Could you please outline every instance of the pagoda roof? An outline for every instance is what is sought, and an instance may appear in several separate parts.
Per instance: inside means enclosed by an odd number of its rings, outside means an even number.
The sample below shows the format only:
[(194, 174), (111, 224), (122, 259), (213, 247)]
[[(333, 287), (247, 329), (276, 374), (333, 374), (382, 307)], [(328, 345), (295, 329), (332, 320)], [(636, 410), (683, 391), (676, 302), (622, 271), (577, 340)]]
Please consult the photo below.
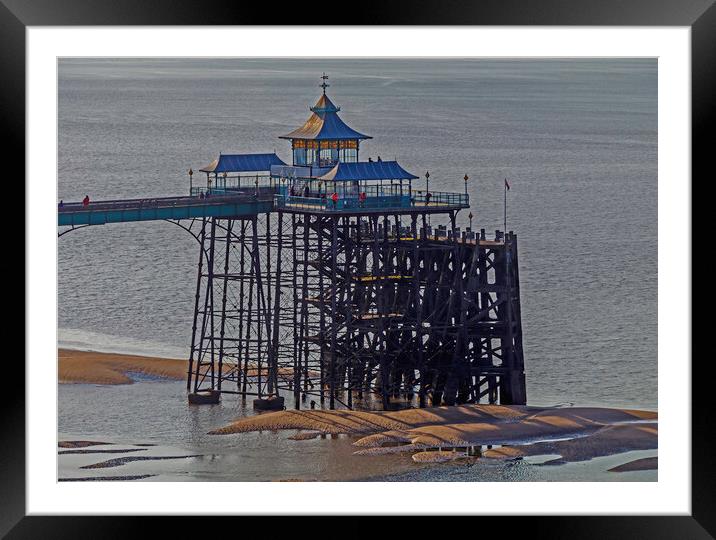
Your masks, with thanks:
[(267, 154), (220, 154), (219, 158), (200, 170), (202, 172), (212, 173), (235, 172), (249, 172), (270, 171), (272, 166), (277, 165), (286, 165), (274, 152)]
[(314, 107), (311, 107), (312, 114), (302, 127), (278, 138), (287, 139), (326, 140), (341, 140), (370, 139), (371, 137), (358, 132), (348, 126), (336, 113), (341, 109), (334, 105), (327, 95), (323, 94), (319, 99)]
[(375, 180), (380, 180), (417, 179), (418, 177), (410, 173), (404, 169), (395, 161), (375, 161), (373, 162), (340, 162), (327, 173), (319, 177), (320, 180), (329, 181)]

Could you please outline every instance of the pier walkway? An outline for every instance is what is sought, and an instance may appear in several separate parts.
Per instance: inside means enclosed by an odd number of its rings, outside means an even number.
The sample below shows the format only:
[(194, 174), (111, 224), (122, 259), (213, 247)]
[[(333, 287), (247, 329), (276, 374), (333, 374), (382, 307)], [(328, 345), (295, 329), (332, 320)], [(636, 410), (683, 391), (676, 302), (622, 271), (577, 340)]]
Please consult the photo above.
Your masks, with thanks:
[(192, 219), (205, 217), (236, 218), (246, 217), (274, 211), (324, 213), (357, 213), (361, 214), (382, 213), (393, 210), (409, 213), (415, 212), (432, 213), (469, 208), (469, 199), (466, 194), (433, 192), (427, 201), (422, 192), (402, 195), (367, 197), (363, 202), (353, 198), (340, 199), (335, 205), (328, 197), (283, 196), (280, 189), (269, 187), (259, 188), (221, 189), (213, 188), (206, 197), (206, 190), (196, 192), (202, 195), (136, 199), (104, 200), (92, 202), (85, 206), (82, 202), (63, 203), (58, 209), (58, 226), (76, 227), (80, 226), (142, 221)]
[(210, 217), (245, 217), (273, 211), (273, 194), (242, 192), (216, 194), (209, 197), (187, 196), (157, 198), (110, 200), (91, 202), (85, 207), (82, 202), (64, 203), (58, 210), (58, 226), (100, 225), (110, 223), (162, 220), (174, 220)]

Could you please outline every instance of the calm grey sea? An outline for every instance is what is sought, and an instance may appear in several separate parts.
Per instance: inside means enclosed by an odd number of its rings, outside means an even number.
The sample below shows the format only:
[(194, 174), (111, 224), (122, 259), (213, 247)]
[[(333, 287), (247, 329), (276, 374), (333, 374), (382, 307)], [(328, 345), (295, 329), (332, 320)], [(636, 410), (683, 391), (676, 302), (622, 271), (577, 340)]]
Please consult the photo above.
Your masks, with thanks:
[[(503, 226), (503, 178), (509, 178), (508, 227), (519, 236), (524, 343), (529, 403), (540, 405), (565, 404), (657, 408), (657, 63), (656, 59), (564, 60), (494, 60), (98, 59), (64, 59), (59, 61), (59, 142), (58, 199), (152, 197), (187, 193), (189, 167), (197, 170), (223, 152), (275, 152), (289, 162), (289, 145), (278, 137), (303, 123), (318, 95), (321, 72), (330, 75), (329, 93), (347, 124), (374, 137), (362, 146), (361, 157), (397, 158), (406, 169), (421, 177), (429, 170), (432, 189), (463, 191), (463, 176), (468, 173), (474, 225), (492, 231)], [(186, 356), (190, 338), (197, 250), (194, 239), (173, 225), (161, 222), (93, 227), (68, 234), (58, 241), (60, 346), (178, 357)], [(60, 431), (77, 432), (81, 422), (70, 411), (77, 389), (59, 390), (68, 420), (60, 419)]]

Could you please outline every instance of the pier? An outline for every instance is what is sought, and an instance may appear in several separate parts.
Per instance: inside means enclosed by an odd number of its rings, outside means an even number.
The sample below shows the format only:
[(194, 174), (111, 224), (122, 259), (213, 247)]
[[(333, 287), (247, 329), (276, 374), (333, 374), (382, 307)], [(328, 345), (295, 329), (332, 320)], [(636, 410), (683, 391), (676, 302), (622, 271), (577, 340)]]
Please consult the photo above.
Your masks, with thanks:
[(98, 225), (138, 221), (175, 220), (212, 217), (225, 218), (256, 215), (262, 212), (271, 212), (273, 207), (273, 200), (271, 196), (258, 197), (252, 194), (234, 193), (236, 194), (219, 194), (209, 198), (199, 198), (195, 196), (170, 197), (147, 199), (106, 200), (84, 205), (80, 202), (63, 204), (58, 210), (58, 226), (78, 227), (84, 225)]
[(430, 191), (428, 173), (425, 188), (417, 189), (413, 182), (420, 179), (394, 160), (359, 160), (360, 143), (369, 137), (347, 126), (326, 94), (327, 82), (324, 76), (323, 92), (304, 125), (282, 137), (291, 142), (292, 164), (285, 163), (275, 154), (222, 154), (200, 170), (206, 184), (195, 185), (194, 170), (189, 170), (189, 195), (154, 199), (134, 199), (62, 204), (58, 211), (59, 236), (80, 227), (113, 223), (161, 220), (191, 223), (183, 227), (199, 241), (187, 387), (191, 403), (213, 403), (225, 392), (253, 398), (256, 408), (283, 408), (282, 392), (292, 394), (296, 408), (318, 405), (329, 408), (393, 408), (478, 403), (526, 404), (526, 390), (522, 341), (517, 236), (511, 232), (459, 230), (456, 214), (470, 206), (468, 193)]

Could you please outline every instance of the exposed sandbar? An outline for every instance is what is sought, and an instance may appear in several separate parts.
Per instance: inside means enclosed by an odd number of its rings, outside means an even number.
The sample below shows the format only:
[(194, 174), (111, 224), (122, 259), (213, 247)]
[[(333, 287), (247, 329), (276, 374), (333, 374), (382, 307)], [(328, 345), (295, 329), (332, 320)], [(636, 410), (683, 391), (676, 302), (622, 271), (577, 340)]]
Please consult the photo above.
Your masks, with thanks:
[(182, 360), (130, 355), (59, 349), (58, 378), (60, 383), (79, 383), (112, 385), (125, 384), (132, 384), (133, 380), (127, 373), (139, 373), (160, 378), (174, 380), (181, 380), (186, 378), (188, 369), (188, 360)]
[(289, 439), (294, 440), (308, 440), (315, 439), (323, 434), (319, 432), (300, 431), (293, 435), (288, 437)]
[(155, 474), (144, 474), (140, 475), (111, 476), (82, 477), (74, 478), (58, 478), (59, 482), (68, 481), (76, 482), (81, 481), (128, 481), (145, 479), (151, 477), (158, 476)]
[(546, 461), (546, 466), (568, 462), (585, 461), (593, 458), (617, 454), (631, 451), (656, 449), (658, 445), (658, 427), (656, 423), (627, 423), (602, 426), (599, 430), (587, 436), (577, 437), (567, 440), (538, 442), (534, 444), (519, 446), (507, 450), (503, 448), (495, 450), (489, 450), (483, 453), (483, 457), (510, 458), (533, 455), (560, 454), (562, 458)]
[(468, 457), (465, 452), (439, 450), (437, 451), (421, 451), (413, 454), (412, 458), (414, 462), (429, 463), (436, 463), (447, 462)]
[(131, 462), (142, 461), (159, 461), (166, 460), (185, 459), (197, 457), (203, 457), (200, 455), (182, 455), (180, 456), (131, 456), (115, 458), (100, 462), (80, 467), (82, 469), (86, 469), (109, 468), (121, 466)]
[(225, 434), (257, 431), (294, 429), (316, 431), (332, 434), (360, 435), (388, 431), (404, 431), (421, 426), (447, 424), (451, 423), (494, 422), (501, 420), (519, 419), (527, 415), (531, 408), (519, 406), (498, 406), (473, 405), (457, 407), (441, 407), (421, 409), (409, 409), (398, 411), (305, 410), (299, 411), (292, 410), (280, 411), (249, 417), (243, 417), (222, 428), (211, 431), (210, 434)]
[[(188, 360), (160, 358), (144, 356), (63, 349), (58, 349), (59, 364), (58, 369), (58, 379), (60, 383), (76, 383), (110, 385), (133, 384), (133, 379), (129, 374), (136, 373), (161, 379), (174, 380), (186, 380), (188, 369)], [(257, 376), (258, 370), (253, 363), (250, 363), (247, 370), (249, 378)], [(280, 376), (291, 377), (293, 372), (289, 369), (282, 368), (279, 372)], [(233, 366), (223, 366), (226, 372), (231, 370)]]
[(226, 426), (209, 432), (214, 435), (260, 431), (296, 430), (362, 436), (353, 443), (359, 448), (355, 454), (372, 455), (405, 452), (411, 452), (415, 461), (446, 461), (467, 455), (442, 450), (490, 445), (508, 445), (482, 453), (484, 457), (512, 459), (528, 455), (557, 454), (563, 457), (550, 463), (577, 461), (629, 451), (656, 448), (658, 436), (657, 413), (637, 410), (580, 407), (568, 408), (541, 408), (520, 406), (479, 405), (378, 412), (338, 410), (282, 411), (241, 418)]
[(93, 454), (117, 454), (138, 452), (148, 450), (145, 448), (131, 448), (129, 449), (103, 449), (99, 450), (95, 449), (79, 449), (63, 450), (58, 452), (58, 455), (78, 454), (82, 455)]
[(633, 471), (654, 470), (658, 470), (658, 457), (649, 457), (635, 460), (626, 463), (609, 469), (609, 472), (622, 472)]
[(76, 440), (76, 441), (58, 441), (58, 447), (63, 448), (85, 448), (91, 446), (106, 445), (110, 445), (114, 443), (112, 443), (97, 441)]

